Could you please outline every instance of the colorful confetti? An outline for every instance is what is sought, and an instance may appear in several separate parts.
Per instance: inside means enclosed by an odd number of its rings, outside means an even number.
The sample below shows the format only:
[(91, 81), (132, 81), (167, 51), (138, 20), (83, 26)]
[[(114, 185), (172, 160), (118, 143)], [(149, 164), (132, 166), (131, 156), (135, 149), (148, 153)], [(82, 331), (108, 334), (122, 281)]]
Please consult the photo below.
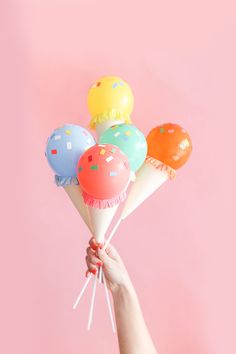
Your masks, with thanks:
[(72, 148), (72, 143), (71, 142), (67, 142), (66, 144), (67, 146), (67, 150), (71, 150)]
[(60, 140), (61, 139), (61, 135), (55, 135), (54, 140)]
[(179, 147), (183, 150), (190, 146), (188, 139), (184, 139), (180, 144)]
[(118, 85), (118, 83), (116, 81), (112, 86), (113, 89), (117, 87)]
[(110, 171), (110, 176), (117, 176), (119, 174), (115, 171)]
[(81, 172), (82, 171), (82, 167), (81, 166), (78, 168), (78, 172)]
[(93, 158), (92, 159), (92, 155), (89, 155), (88, 158), (88, 162), (91, 162)]
[(71, 135), (71, 131), (70, 130), (66, 130), (65, 133), (67, 135)]
[(98, 170), (98, 165), (92, 165), (91, 168), (91, 170)]
[(172, 159), (175, 161), (179, 160), (181, 158), (177, 155), (173, 155), (175, 156), (172, 156)]
[(126, 136), (130, 136), (131, 134), (131, 132), (130, 131), (126, 131), (125, 134)]
[(165, 129), (164, 128), (160, 128), (160, 133), (164, 133), (165, 131)]
[(174, 129), (170, 129), (169, 128), (168, 133), (174, 133)]
[(120, 134), (120, 132), (116, 132), (114, 135), (114, 137), (118, 137)]
[(57, 154), (57, 150), (55, 149), (53, 150), (51, 150), (51, 154), (53, 154), (53, 155)]
[(99, 87), (101, 84), (101, 82), (97, 82), (96, 87)]
[(106, 152), (106, 150), (105, 149), (101, 149), (100, 151), (100, 155), (104, 155)]
[(100, 144), (97, 146), (102, 147), (106, 147), (106, 145)]
[(117, 152), (116, 151), (116, 149), (112, 148), (111, 151), (113, 153)]
[(106, 158), (106, 162), (108, 162), (108, 163), (114, 159), (114, 157), (112, 156), (110, 156)]

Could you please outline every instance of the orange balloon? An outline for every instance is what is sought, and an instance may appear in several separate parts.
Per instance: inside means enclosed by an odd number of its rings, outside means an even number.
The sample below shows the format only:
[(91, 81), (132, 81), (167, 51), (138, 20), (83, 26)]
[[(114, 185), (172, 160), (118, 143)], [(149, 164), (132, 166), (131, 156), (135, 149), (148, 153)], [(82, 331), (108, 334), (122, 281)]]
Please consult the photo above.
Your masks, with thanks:
[(179, 168), (186, 163), (191, 153), (192, 149), (192, 145), (190, 137), (188, 133), (180, 126), (177, 124), (167, 123), (156, 127), (151, 130), (147, 137), (148, 151), (148, 155), (154, 158), (175, 169)]

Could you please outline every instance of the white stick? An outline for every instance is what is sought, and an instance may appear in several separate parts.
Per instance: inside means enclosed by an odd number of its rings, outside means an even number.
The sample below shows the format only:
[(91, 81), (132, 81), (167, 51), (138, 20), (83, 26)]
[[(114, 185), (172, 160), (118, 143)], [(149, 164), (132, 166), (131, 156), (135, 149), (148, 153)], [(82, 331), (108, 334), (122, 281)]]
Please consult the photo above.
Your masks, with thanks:
[(120, 218), (113, 229), (105, 244), (104, 249), (106, 249), (114, 235), (118, 228), (122, 220), (121, 218)]
[(99, 269), (99, 283), (101, 284), (102, 283), (103, 271), (101, 266)]
[(110, 318), (112, 327), (113, 333), (116, 333), (116, 330), (113, 316), (111, 304), (108, 290), (106, 280), (103, 272), (102, 277), (103, 275), (103, 279), (105, 290), (106, 299), (108, 307), (109, 313)]
[(92, 276), (93, 275), (89, 274), (87, 279), (86, 280), (86, 281), (81, 291), (76, 300), (76, 301), (73, 306), (73, 310), (75, 310), (81, 299), (90, 281), (92, 277)]
[(97, 273), (94, 277), (94, 283), (93, 287), (91, 303), (90, 308), (88, 324), (87, 330), (89, 331), (91, 328), (93, 317), (94, 307), (96, 291), (97, 279)]

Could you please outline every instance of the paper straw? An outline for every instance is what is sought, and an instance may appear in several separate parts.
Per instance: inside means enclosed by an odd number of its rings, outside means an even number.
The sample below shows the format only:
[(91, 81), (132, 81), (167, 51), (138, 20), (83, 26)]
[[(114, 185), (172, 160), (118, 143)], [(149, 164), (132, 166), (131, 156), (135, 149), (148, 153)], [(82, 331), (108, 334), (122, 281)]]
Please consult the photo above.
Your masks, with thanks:
[(97, 279), (97, 273), (94, 277), (94, 282), (93, 286), (92, 297), (91, 302), (89, 315), (88, 324), (87, 330), (89, 331), (91, 328), (93, 317), (94, 307), (96, 291)]
[(113, 316), (112, 309), (111, 305), (110, 298), (107, 286), (106, 280), (104, 274), (104, 273), (102, 274), (103, 278), (104, 286), (105, 290), (105, 294), (108, 307), (109, 315), (111, 322), (113, 333), (116, 333), (116, 330)]
[(102, 267), (100, 267), (99, 270), (99, 283), (101, 284), (102, 283), (103, 271)]
[(92, 276), (90, 273), (81, 291), (76, 300), (76, 301), (73, 306), (73, 310), (75, 310), (79, 303), (89, 283), (92, 277)]
[(122, 220), (121, 218), (120, 218), (113, 229), (106, 242), (104, 246), (104, 249), (106, 249), (112, 239), (120, 224)]

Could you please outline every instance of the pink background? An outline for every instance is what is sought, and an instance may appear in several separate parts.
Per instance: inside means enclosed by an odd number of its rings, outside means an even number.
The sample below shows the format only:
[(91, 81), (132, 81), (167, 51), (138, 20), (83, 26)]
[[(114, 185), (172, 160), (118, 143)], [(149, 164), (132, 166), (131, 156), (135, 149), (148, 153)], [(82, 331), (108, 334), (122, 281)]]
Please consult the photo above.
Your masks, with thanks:
[(53, 175), (44, 157), (45, 140), (52, 130), (64, 123), (76, 123), (86, 126), (90, 120), (86, 105), (86, 94), (91, 83), (103, 74), (119, 75), (130, 83), (135, 95), (134, 123), (146, 134), (150, 128), (160, 123), (171, 121), (183, 125), (191, 134), (194, 148), (190, 161), (178, 174), (176, 181), (167, 183), (122, 224), (114, 242), (123, 257), (137, 290), (145, 317), (160, 354), (235, 354), (235, 249), (236, 245), (232, 222), (235, 214), (235, 204), (233, 200), (235, 151), (231, 144), (235, 139), (235, 84), (236, 80), (235, 25), (235, 9), (233, 2), (197, 1), (57, 0), (9, 0), (1, 3), (1, 94), (1, 142), (3, 155), (1, 177), (1, 254), (0, 351), (4, 353), (39, 354), (118, 353), (117, 340), (112, 334), (104, 298), (103, 289), (99, 288), (95, 311), (95, 322), (90, 334), (86, 330), (90, 295), (85, 298), (75, 313), (71, 307), (85, 279), (85, 249), (90, 236), (62, 189), (57, 189), (53, 182)]

